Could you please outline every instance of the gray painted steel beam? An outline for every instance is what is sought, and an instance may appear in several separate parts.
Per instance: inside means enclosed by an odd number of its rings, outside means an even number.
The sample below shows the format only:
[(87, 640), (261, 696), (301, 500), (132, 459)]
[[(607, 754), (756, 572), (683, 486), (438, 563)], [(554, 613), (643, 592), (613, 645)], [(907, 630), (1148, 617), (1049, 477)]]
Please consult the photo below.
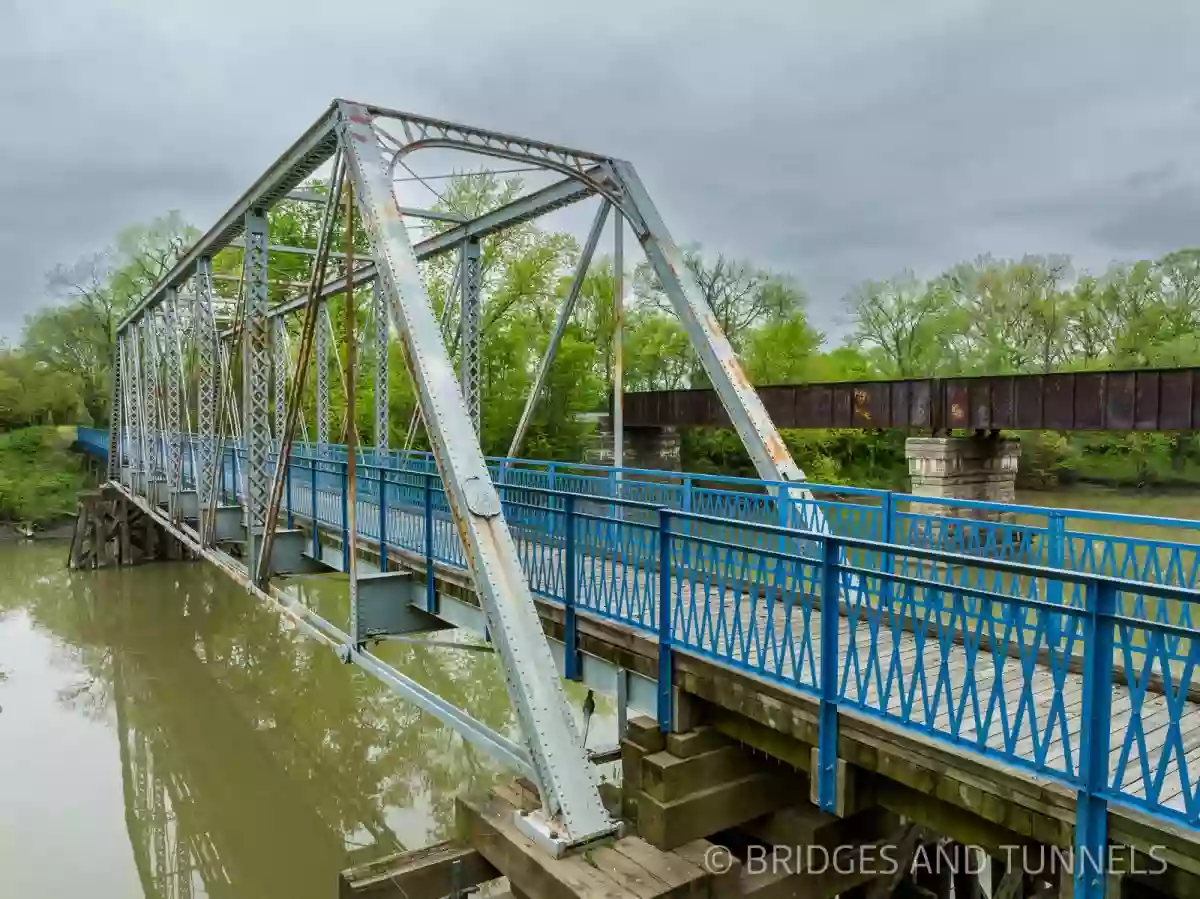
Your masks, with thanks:
[(259, 178), (204, 236), (200, 238), (174, 266), (118, 325), (118, 330), (122, 330), (161, 300), (169, 287), (180, 287), (192, 276), (201, 257), (212, 256), (243, 232), (246, 216), (256, 209), (264, 209), (283, 197), (317, 169), (332, 153), (336, 145), (334, 129), (335, 114), (332, 106)]
[[(596, 192), (587, 184), (568, 178), (513, 201), (474, 220), (423, 240), (414, 245), (413, 250), (419, 261), (423, 261), (457, 249), (463, 241), (472, 238), (480, 239), (561, 208), (582, 201)], [(282, 303), (273, 308), (269, 314), (273, 316), (287, 314), (302, 310), (308, 299), (304, 295)], [(378, 271), (372, 263), (355, 269), (353, 280), (354, 286), (359, 286), (375, 279)], [(319, 294), (324, 299), (345, 291), (345, 276), (322, 285)], [(599, 166), (588, 170), (589, 176), (598, 178), (605, 172)]]
[(270, 387), (269, 377), (270, 367), (267, 309), (267, 222), (264, 209), (255, 209), (247, 214), (245, 226), (247, 245), (244, 264), (243, 394), (244, 434), (247, 455), (246, 520), (247, 525), (248, 571), (258, 571), (258, 548), (265, 532), (266, 516), (272, 473), (270, 465), (271, 441), (268, 410)]
[(460, 383), (467, 409), (472, 421), (476, 435), (480, 434), (481, 416), (480, 356), (481, 352), (481, 247), (478, 239), (468, 239), (462, 246), (459, 269), (461, 282), (460, 293)]
[[(637, 234), (649, 261), (683, 326), (748, 453), (760, 477), (765, 480), (780, 482), (804, 482), (805, 475), (794, 461), (759, 397), (743, 371), (735, 351), (722, 331), (700, 289), (684, 263), (683, 255), (672, 239), (649, 196), (631, 165), (625, 162), (613, 162), (614, 173), (622, 188), (625, 200), (620, 206)], [(813, 516), (816, 531), (827, 532), (828, 524), (819, 512)], [(811, 492), (798, 488), (794, 499), (812, 499)]]
[(375, 343), (374, 423), (373, 435), (376, 449), (386, 451), (389, 444), (389, 338), (390, 326), (386, 298), (377, 280), (372, 286), (373, 319)]
[[(493, 641), (503, 661), (506, 683), (534, 765), (546, 815), (559, 820), (569, 842), (580, 842), (613, 832), (615, 827), (600, 800), (596, 778), (578, 738), (519, 557), (465, 405), (403, 221), (395, 206), (387, 161), (378, 145), (370, 114), (361, 105), (338, 104), (340, 140), (356, 185), (356, 195), (391, 310), (393, 325), (406, 344), (406, 357), (417, 392), (426, 428), (455, 522), (467, 545), (465, 554), (489, 621)], [(549, 841), (550, 821), (545, 821), (545, 835)]]

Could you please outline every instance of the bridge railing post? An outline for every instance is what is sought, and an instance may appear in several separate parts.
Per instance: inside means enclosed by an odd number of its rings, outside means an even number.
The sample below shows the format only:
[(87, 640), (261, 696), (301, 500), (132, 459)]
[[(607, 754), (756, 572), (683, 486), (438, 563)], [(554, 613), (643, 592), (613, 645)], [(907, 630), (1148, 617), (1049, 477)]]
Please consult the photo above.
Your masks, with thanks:
[(319, 537), (317, 464), (315, 454), (310, 454), (308, 459), (311, 515), (310, 520), (312, 528), (312, 554), (315, 559), (321, 559)]
[(563, 496), (563, 514), (565, 527), (564, 592), (564, 676), (569, 680), (577, 681), (581, 679), (581, 668), (577, 634), (577, 617), (576, 613), (577, 589), (576, 551), (574, 497), (568, 493)]
[(284, 470), (285, 474), (286, 508), (286, 518), (287, 526), (290, 530), (294, 525), (294, 511), (292, 481), (292, 457), (289, 451)]
[(841, 549), (840, 542), (832, 536), (824, 536), (821, 541), (820, 670), (820, 702), (816, 773), (818, 806), (830, 814), (837, 814), (838, 664), (840, 557)]
[[(881, 497), (880, 512), (880, 542), (887, 544), (895, 544), (895, 500), (893, 491), (885, 491)], [(893, 597), (894, 585), (889, 576), (894, 572), (894, 556), (891, 552), (882, 554), (881, 563), (881, 569), (884, 575), (880, 584), (880, 601), (885, 608), (889, 608)]]
[(658, 509), (658, 544), (659, 569), (658, 602), (658, 681), (657, 714), (660, 731), (671, 732), (673, 723), (672, 658), (673, 633), (672, 629), (670, 553), (671, 549), (671, 510), (665, 507)]
[(433, 534), (432, 475), (427, 472), (424, 476), (424, 493), (423, 497), (424, 517), (424, 549), (426, 569), (426, 610), (431, 614), (436, 614), (437, 606), (434, 561)]
[[(1049, 510), (1047, 525), (1047, 540), (1045, 562), (1047, 567), (1061, 569), (1065, 567), (1066, 551), (1066, 535), (1065, 516), (1061, 510)], [(1050, 615), (1047, 624), (1048, 643), (1050, 647), (1058, 646), (1062, 632), (1062, 615)], [(1048, 581), (1046, 595), (1047, 601), (1062, 606), (1064, 585), (1062, 581), (1056, 578)]]
[(1104, 899), (1107, 868), (1107, 830), (1110, 736), (1113, 694), (1112, 675), (1114, 660), (1114, 630), (1117, 607), (1117, 586), (1109, 581), (1087, 581), (1085, 594), (1086, 614), (1083, 619), (1084, 658), (1081, 735), (1079, 753), (1079, 789), (1077, 794), (1073, 878), (1075, 899)]
[(348, 520), (349, 516), (348, 495), (349, 491), (348, 476), (348, 462), (343, 459), (341, 463), (341, 531), (343, 563), (342, 571), (349, 571), (351, 547), (349, 543)]

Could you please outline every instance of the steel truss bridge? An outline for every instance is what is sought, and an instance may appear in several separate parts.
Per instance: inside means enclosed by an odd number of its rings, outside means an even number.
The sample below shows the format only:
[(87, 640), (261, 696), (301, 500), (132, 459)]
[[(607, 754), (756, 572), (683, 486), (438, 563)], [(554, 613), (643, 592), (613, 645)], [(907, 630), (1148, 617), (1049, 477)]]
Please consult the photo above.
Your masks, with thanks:
[[(588, 659), (576, 642), (579, 619), (596, 618), (657, 641), (658, 674), (616, 680), (625, 702), (673, 728), (683, 699), (672, 678), (682, 656), (701, 657), (817, 700), (815, 800), (827, 812), (837, 809), (839, 722), (849, 713), (887, 721), (914, 743), (942, 743), (1077, 791), (1074, 844), (1084, 859), (1101, 859), (1112, 810), (1129, 809), (1172, 827), (1200, 825), (1200, 692), (1192, 682), (1198, 655), (1191, 609), (1199, 557), (1192, 522), (1009, 507), (1018, 522), (995, 524), (908, 512), (906, 495), (807, 484), (712, 316), (632, 165), (609, 157), (340, 99), (235, 203), (119, 325), (110, 432), (79, 431), (82, 445), (107, 459), (109, 480), (202, 557), (219, 566), (312, 635), (531, 779), (541, 795), (542, 812), (519, 817), (518, 826), (553, 854), (614, 832), (558, 677), (587, 678)], [(517, 459), (540, 392), (609, 215), (614, 216), (615, 318), (623, 297), (623, 231), (634, 232), (762, 479), (753, 481), (623, 469), (620, 414), (614, 416), (616, 466), (602, 469)], [(481, 243), (504, 229), (590, 197), (599, 207), (506, 459), (485, 459), (478, 440)], [(522, 730), (519, 744), (491, 730), (382, 662), (369, 648), (378, 639), (455, 624), (433, 575), (458, 569), (476, 594)], [(552, 174), (555, 180), (471, 221), (399, 204), (395, 169), (418, 150), (455, 150), (512, 161)], [(388, 447), (388, 344), (398, 338), (432, 453)], [(349, 573), (351, 620), (327, 622), (280, 587), (277, 577), (323, 564)], [(369, 347), (375, 397), (371, 443), (345, 425), (341, 444), (332, 442), (331, 370), (340, 371), (346, 422), (355, 422), (359, 345)], [(279, 202), (316, 202), (321, 210), (316, 248), (271, 245), (266, 212)], [(457, 335), (448, 341), (419, 266), (456, 255)], [(298, 252), (311, 258), (308, 287), (300, 296), (279, 295), (267, 273), (271, 258)], [(236, 299), (214, 290), (214, 256), (231, 246), (244, 248)], [(543, 631), (538, 600), (562, 607), (566, 634), (557, 659)], [(1106, 885), (1097, 864), (1076, 867), (1076, 896), (1102, 896)], [(1152, 527), (1160, 537), (1137, 539), (1103, 533), (1120, 523)], [(329, 305), (339, 297), (347, 326), (341, 351), (330, 318)], [(420, 220), (447, 227), (414, 243), (408, 228)], [(366, 334), (356, 313), (354, 287), (370, 294)], [(326, 171), (328, 193), (297, 192), (306, 179)], [(387, 570), (397, 549), (406, 570)]]

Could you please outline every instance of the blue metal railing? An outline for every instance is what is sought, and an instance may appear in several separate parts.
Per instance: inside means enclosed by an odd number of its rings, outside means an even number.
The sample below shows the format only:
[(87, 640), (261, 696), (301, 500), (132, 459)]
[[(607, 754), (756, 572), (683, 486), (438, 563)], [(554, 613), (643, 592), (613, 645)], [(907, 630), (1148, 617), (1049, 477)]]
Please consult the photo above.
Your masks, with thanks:
[[(1200, 823), (1200, 791), (1181, 740), (1200, 725), (1200, 705), (1191, 701), (1200, 632), (1146, 615), (1146, 603), (1191, 607), (1200, 595), (1185, 587), (1137, 582), (1011, 561), (742, 522), (732, 540), (725, 519), (618, 498), (525, 486), (501, 486), (502, 502), (533, 593), (571, 610), (609, 619), (657, 637), (662, 654), (660, 716), (670, 719), (670, 651), (686, 651), (753, 674), (822, 701), (821, 750), (829, 754), (837, 710), (847, 708), (1067, 783), (1088, 803), (1115, 801), (1195, 826)], [(363, 465), (358, 513), (362, 538), (440, 565), (466, 567), (438, 475)], [(298, 457), (292, 462), (293, 513), (340, 532), (345, 526), (340, 478), (345, 463)], [(1084, 598), (1077, 604), (1050, 602), (1054, 585)], [(1017, 591), (1005, 587), (1013, 580), (1033, 587)], [(568, 660), (574, 657), (574, 639), (567, 633)], [(975, 586), (991, 580), (1001, 589)]]
[[(933, 498), (897, 492), (807, 483), (799, 485), (729, 477), (531, 460), (489, 459), (493, 479), (508, 486), (562, 491), (598, 499), (619, 498), (745, 524), (777, 525), (798, 530), (817, 530), (818, 511), (835, 535), (1059, 568), (1156, 584), (1196, 588), (1200, 574), (1200, 521), (1151, 516)], [(944, 570), (960, 586), (994, 589), (1031, 599), (1046, 599), (1078, 609), (1085, 599), (1079, 584), (1039, 585), (1017, 577), (988, 578), (976, 571), (972, 585), (961, 582), (962, 571)], [(385, 469), (397, 483), (437, 469), (430, 453), (364, 450), (359, 453), (359, 466)], [(332, 446), (319, 456), (314, 446), (294, 446), (293, 457), (318, 460), (318, 488), (336, 489), (345, 459), (345, 447)], [(1140, 614), (1190, 628), (1193, 624), (1191, 607), (1158, 602), (1150, 595), (1136, 597)], [(80, 427), (80, 438), (107, 452), (107, 433)], [(194, 452), (183, 452), (185, 486), (191, 486)], [(1004, 520), (990, 521), (958, 517), (964, 510)], [(244, 459), (229, 466), (229, 485), (235, 468), (244, 472)], [(366, 480), (363, 496), (372, 496), (373, 484)], [(1048, 597), (1036, 593), (1039, 586), (1050, 590)], [(800, 491), (807, 490), (813, 499), (803, 499)], [(749, 537), (762, 532), (743, 529)], [(1117, 529), (1138, 533), (1107, 533)]]
[[(837, 712), (844, 707), (1058, 780), (1080, 791), (1081, 838), (1090, 847), (1109, 800), (1194, 826), (1200, 825), (1200, 756), (1193, 745), (1200, 726), (1200, 686), (1192, 683), (1200, 648), (1192, 623), (1195, 544), (1088, 532), (1065, 522), (1133, 523), (1184, 535), (1200, 522), (1013, 506), (1002, 508), (1045, 515), (1045, 526), (956, 520), (902, 509), (910, 495), (808, 485), (814, 492), (876, 498), (877, 505), (820, 499), (799, 502), (801, 510), (740, 480), (627, 470), (619, 481), (590, 466), (493, 461), (504, 509), (533, 592), (572, 611), (603, 617), (657, 637), (660, 649), (661, 718), (670, 719), (670, 652), (698, 654), (820, 700), (819, 754), (827, 760), (836, 745)], [(361, 537), (434, 564), (466, 567), (441, 480), (427, 454), (371, 453), (360, 454), (357, 515)], [(288, 466), (287, 513), (345, 533), (345, 453), (297, 447)], [(228, 448), (221, 463), (222, 499), (236, 502), (246, 467), (239, 448)], [(824, 511), (834, 533), (818, 533), (804, 519), (804, 505)], [(947, 553), (943, 545), (976, 528), (991, 536)], [(1126, 578), (1121, 554), (1142, 559)], [(832, 800), (831, 785), (818, 784), (823, 803)], [(1144, 562), (1165, 553), (1171, 565)], [(575, 640), (568, 634), (568, 674)]]
[(94, 428), (78, 427), (76, 431), (75, 443), (85, 452), (93, 456), (106, 459), (108, 454), (108, 433)]

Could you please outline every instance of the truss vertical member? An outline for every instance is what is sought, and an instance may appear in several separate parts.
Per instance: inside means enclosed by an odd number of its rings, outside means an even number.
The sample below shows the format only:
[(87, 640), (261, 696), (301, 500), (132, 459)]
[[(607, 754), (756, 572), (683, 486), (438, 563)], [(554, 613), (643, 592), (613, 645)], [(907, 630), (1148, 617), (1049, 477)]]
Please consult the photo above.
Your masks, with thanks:
[[(723, 332), (653, 203), (632, 166), (624, 161), (612, 160), (610, 166), (621, 196), (620, 207), (642, 245), (650, 264), (688, 335), (714, 388), (761, 478), (778, 482), (800, 482), (806, 480), (803, 471), (796, 465), (760, 398), (747, 378), (732, 346)], [(828, 532), (828, 524), (817, 510), (812, 525), (819, 532)], [(812, 500), (811, 492), (802, 489), (792, 492), (791, 499)]]
[(268, 413), (270, 359), (268, 353), (267, 221), (263, 209), (255, 209), (246, 215), (245, 228), (243, 353), (243, 390), (244, 440), (247, 458), (246, 518), (247, 530), (247, 569), (252, 572), (257, 571), (257, 552), (264, 534), (268, 498), (272, 476), (269, 460), (271, 440)]
[(468, 239), (462, 243), (459, 269), (461, 278), (460, 335), (460, 381), (465, 402), (476, 434), (480, 434), (481, 412), (480, 360), (481, 324), (481, 245), (477, 239)]
[(389, 322), (385, 293), (380, 289), (379, 281), (375, 279), (372, 283), (372, 296), (375, 345), (374, 422), (374, 435), (375, 448), (377, 452), (386, 454), (389, 447)]
[(326, 457), (329, 448), (330, 410), (329, 359), (330, 337), (326, 305), (322, 300), (318, 312), (318, 319), (315, 326), (316, 407), (315, 412), (316, 434), (315, 439), (318, 457)]
[(180, 345), (178, 306), (178, 292), (172, 289), (168, 291), (164, 303), (164, 328), (161, 336), (164, 349), (164, 376), (166, 380), (165, 403), (168, 463), (167, 470), (171, 515), (175, 516), (179, 507), (174, 494), (182, 489), (183, 435), (180, 422), (183, 373)]
[(122, 438), (123, 415), (121, 414), (124, 386), (122, 377), (125, 336), (121, 333), (113, 344), (112, 373), (112, 380), (110, 392), (108, 450), (106, 475), (108, 480), (119, 480), (124, 451), (124, 442)]
[(197, 474), (197, 494), (201, 511), (200, 526), (201, 540), (206, 546), (210, 541), (210, 512), (204, 511), (216, 504), (219, 467), (217, 456), (217, 433), (219, 390), (219, 345), (213, 310), (213, 294), (210, 257), (204, 256), (199, 259), (194, 279), (193, 329), (196, 352), (198, 382), (197, 420), (199, 431), (199, 464)]
[(546, 819), (522, 818), (545, 845), (561, 850), (563, 843), (581, 843), (616, 830), (600, 799), (596, 777), (576, 733), (559, 676), (542, 628), (514, 540), (503, 517), (499, 495), (492, 483), (462, 391), (453, 379), (451, 363), (392, 189), (388, 168), (366, 107), (339, 101), (337, 105), (341, 144), (354, 177), (358, 203), (397, 333), (406, 341), (406, 360), (414, 383), (433, 452), (496, 648), (502, 659), (507, 687), (530, 751)]
[(282, 451), (286, 414), (286, 404), (288, 357), (286, 334), (286, 319), (282, 316), (277, 316), (271, 322), (272, 361), (274, 378), (274, 433), (275, 451), (277, 455)]
[(161, 477), (162, 469), (160, 458), (160, 436), (158, 414), (159, 381), (158, 372), (157, 334), (156, 324), (157, 310), (149, 310), (142, 321), (143, 338), (142, 342), (143, 358), (142, 402), (144, 411), (143, 428), (147, 445), (147, 490), (150, 481), (156, 481)]

